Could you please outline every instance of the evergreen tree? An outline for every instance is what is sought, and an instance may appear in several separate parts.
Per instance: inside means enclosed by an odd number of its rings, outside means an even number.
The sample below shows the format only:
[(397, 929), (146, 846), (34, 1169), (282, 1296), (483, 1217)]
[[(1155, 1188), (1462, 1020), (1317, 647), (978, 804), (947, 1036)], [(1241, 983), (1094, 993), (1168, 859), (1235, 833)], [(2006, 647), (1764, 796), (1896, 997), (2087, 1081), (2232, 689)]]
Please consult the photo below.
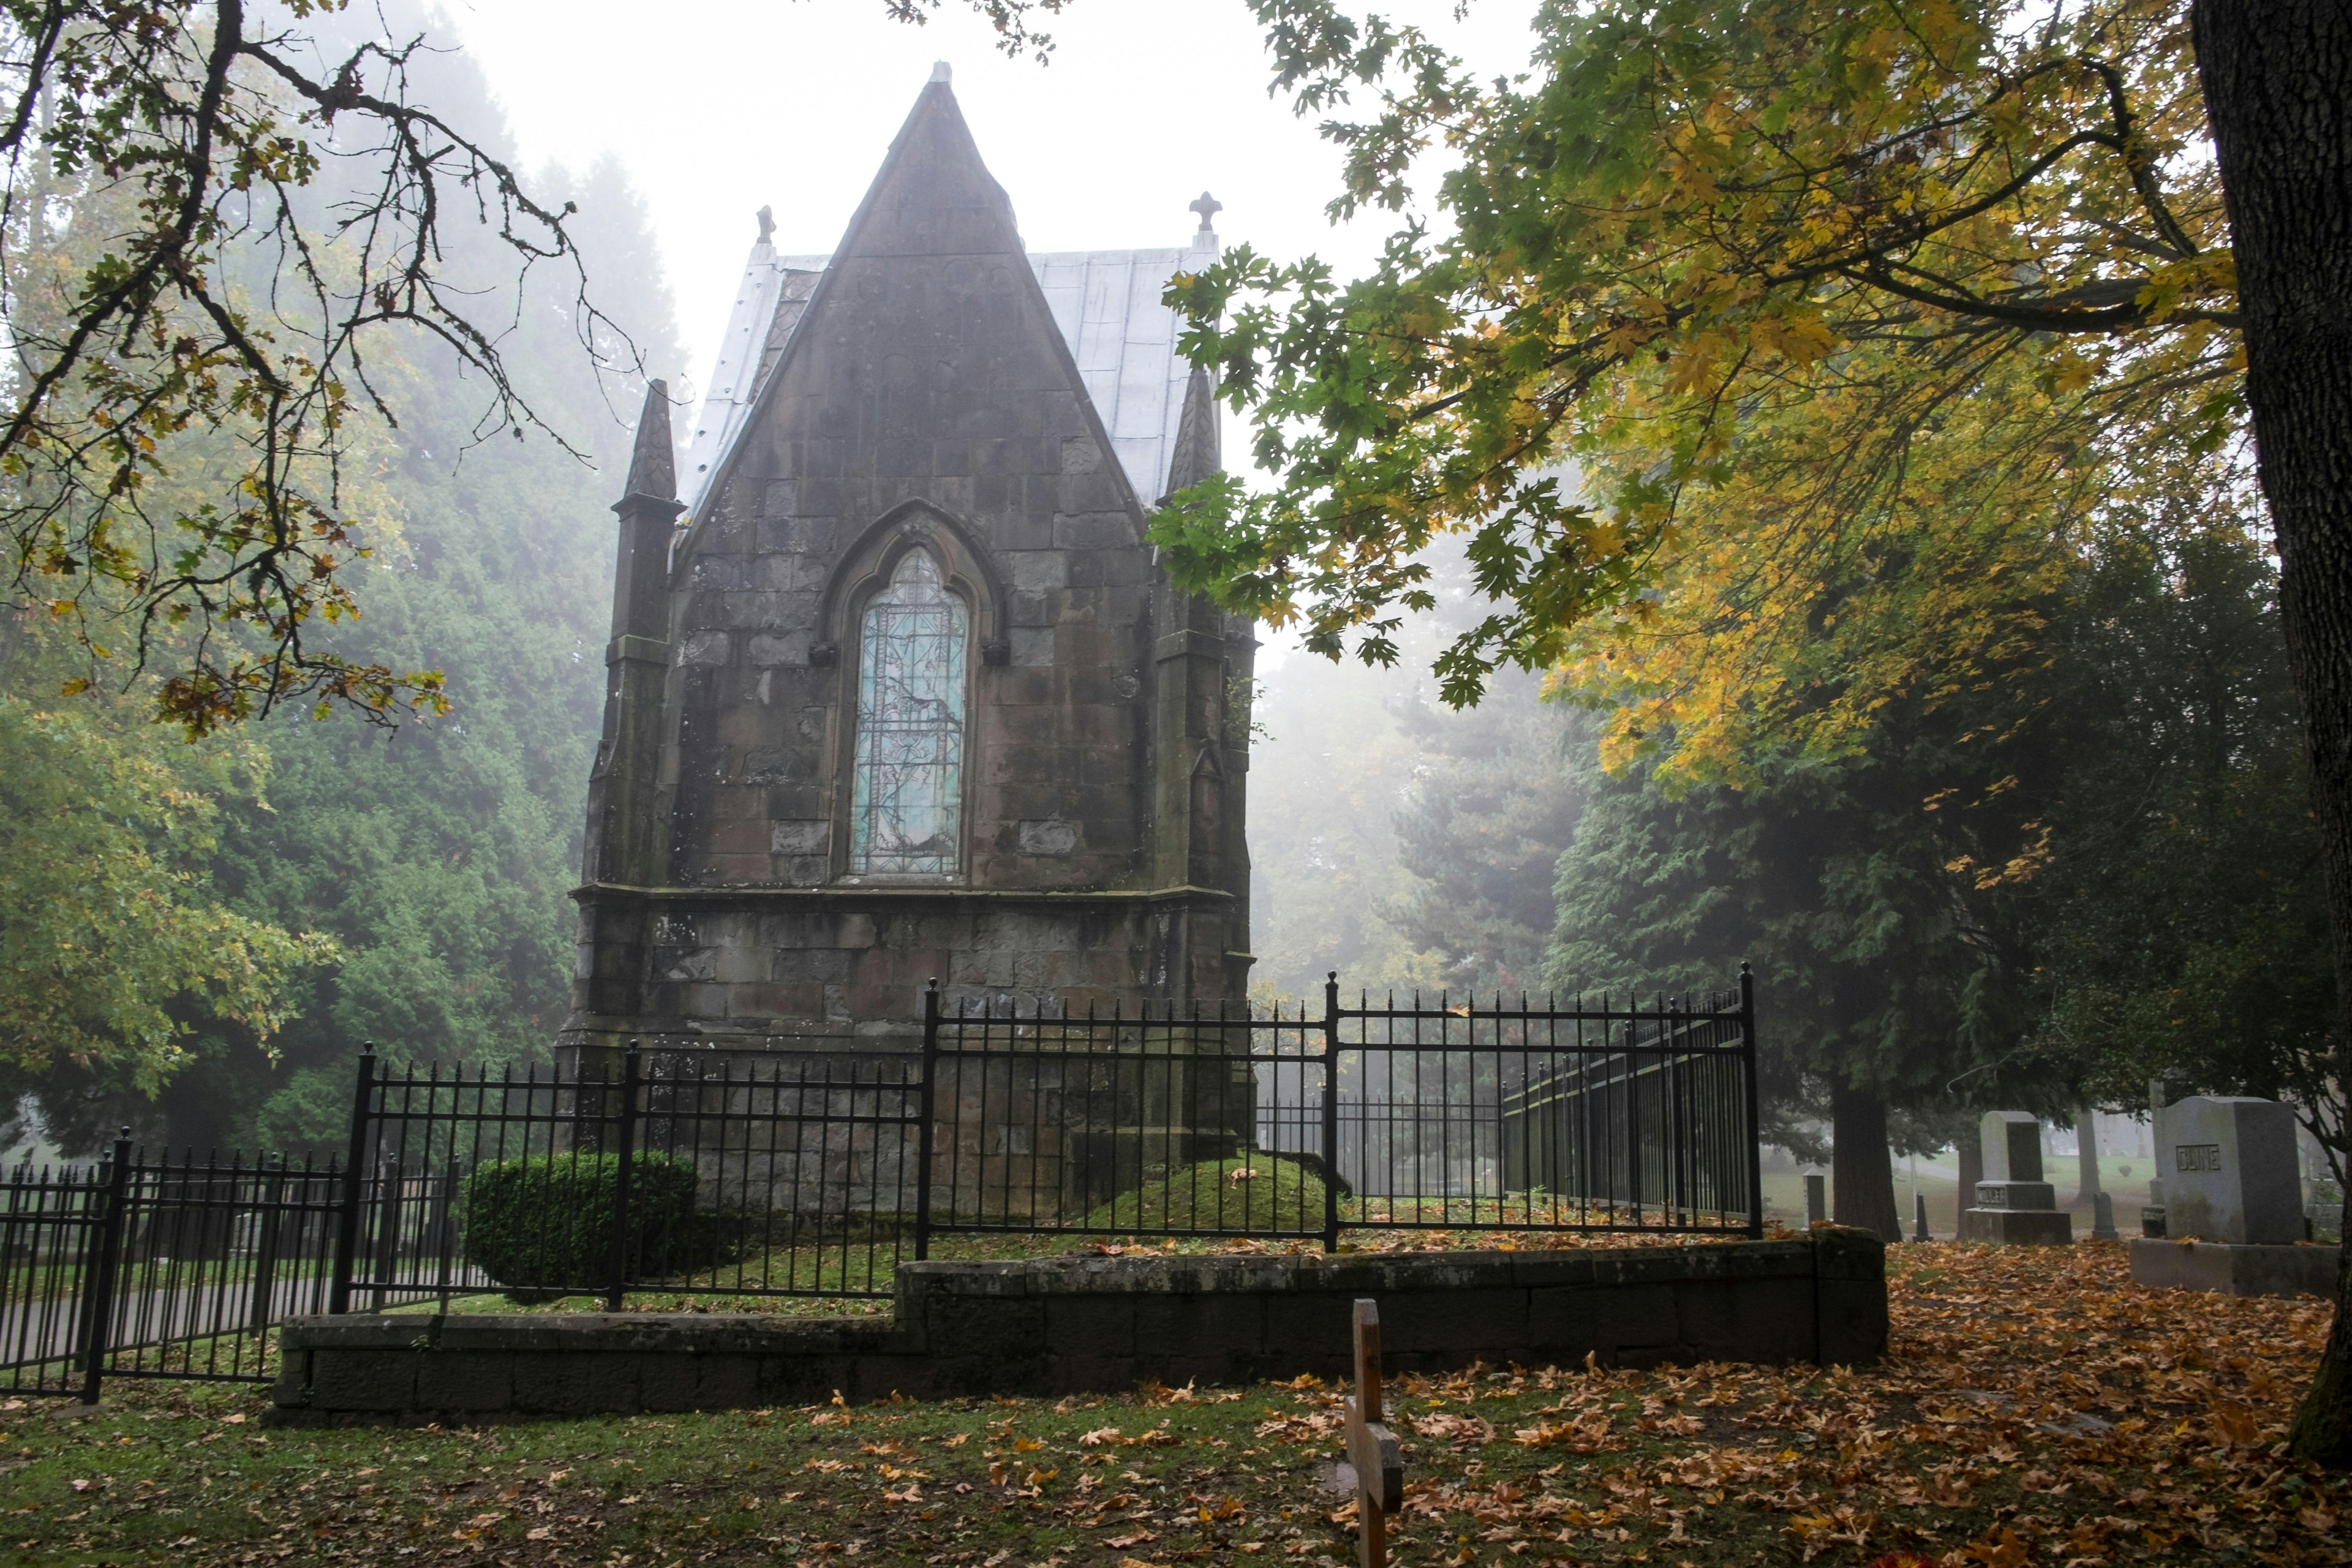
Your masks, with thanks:
[(1858, 753), (1809, 757), (1792, 746), (1751, 753), (1745, 786), (1668, 780), (1653, 756), (1611, 776), (1590, 750), (1580, 760), (1591, 798), (1559, 872), (1559, 929), (1549, 973), (1564, 988), (1696, 990), (1717, 985), (1741, 957), (1757, 967), (1770, 1139), (1815, 1158), (1806, 1122), (1828, 1113), (1839, 1216), (1895, 1235), (1889, 1150), (1931, 1149), (1969, 1132), (1969, 1111), (1999, 1106), (2063, 1117), (2074, 1104), (2138, 1105), (2150, 1074), (2167, 1075), (2172, 1090), (2287, 1094), (2340, 1160), (2345, 1140), (2330, 1072), (2337, 1023), (2305, 770), (2276, 619), (2274, 568), (2250, 531), (2234, 538), (2209, 524), (2194, 533), (2117, 530), (2050, 606), (2040, 652), (1998, 700), (2025, 714), (1987, 722), (1994, 689), (1883, 711)]
[(1981, 1073), (2016, 1092), (2019, 1074), (1989, 1074), (2025, 1026), (2021, 984), (2029, 968), (2001, 900), (1974, 894), (1945, 868), (1954, 858), (1951, 837), (1920, 803), (1948, 785), (1934, 747), (1923, 740), (1886, 754), (1836, 761), (1768, 755), (1747, 788), (1705, 784), (1674, 795), (1648, 761), (1611, 777), (1590, 752), (1582, 766), (1589, 797), (1572, 845), (1559, 863), (1559, 933), (1548, 975), (1560, 991), (1695, 994), (1723, 990), (1743, 959), (1757, 973), (1766, 1138), (1812, 1158), (1820, 1152), (1808, 1126), (1826, 1110), (1832, 1128), (1834, 1210), (1841, 1220), (1899, 1237), (1891, 1165), (1891, 1112), (1926, 1118), (1930, 1148), (1944, 1142), (1958, 1079)]
[[(623, 357), (609, 327), (583, 321), (580, 301), (545, 279), (526, 286), (500, 349), (509, 371), (554, 431), (485, 438), (486, 393), (455, 354), (390, 339), (373, 344), (368, 374), (398, 425), (362, 416), (347, 473), (368, 498), (370, 560), (350, 566), (365, 616), (316, 638), (341, 658), (443, 671), (451, 711), (389, 731), (283, 708), (237, 737), (268, 764), (268, 797), (223, 800), (207, 873), (230, 909), (261, 926), (325, 933), (341, 959), (290, 983), (291, 1022), (268, 1040), (236, 1019), (198, 1021), (171, 1074), (70, 1064), (32, 1081), (50, 1138), (81, 1147), (128, 1120), (146, 1137), (186, 1145), (324, 1146), (341, 1140), (359, 1041), (372, 1037), (394, 1060), (437, 1058), (493, 1067), (544, 1058), (567, 1001), (586, 783), (601, 713), (614, 535), (609, 510), (625, 467), (643, 385), (601, 379), (583, 338), (609, 363)], [(535, 187), (580, 208), (572, 224), (599, 301), (655, 374), (675, 374), (681, 357), (646, 213), (616, 163), (606, 161), (580, 177), (547, 170)], [(418, 64), (416, 86), (444, 112), (495, 132), (501, 122), (486, 84), (469, 58), (453, 52)], [(495, 237), (452, 226), (445, 275), (493, 284), (499, 275)], [(259, 258), (246, 256), (247, 287), (269, 281)], [(487, 142), (510, 156), (502, 131)]]
[(1579, 710), (1542, 702), (1537, 679), (1514, 673), (1498, 678), (1478, 707), (1456, 712), (1422, 700), (1400, 710), (1401, 739), (1413, 749), (1414, 769), (1407, 798), (1393, 816), (1399, 862), (1412, 879), (1406, 890), (1383, 907), (1382, 915), (1414, 950), (1435, 955), (1441, 983), (1455, 994), (1490, 995), (1538, 990), (1555, 923), (1555, 864), (1572, 838), (1584, 795), (1570, 759), (1575, 747), (1591, 745), (1591, 725)]
[[(1291, 655), (1261, 680), (1255, 712), (1266, 733), (1253, 749), (1250, 808), (1255, 993), (1319, 1002), (1324, 973), (1336, 968), (1350, 994), (1535, 989), (1553, 923), (1551, 868), (1571, 833), (1580, 795), (1568, 762), (1582, 718), (1570, 707), (1544, 705), (1536, 678), (1505, 678), (1476, 709), (1447, 709), (1429, 681), (1401, 682), (1391, 668)], [(1409, 669), (1483, 611), (1468, 564), (1458, 550), (1439, 554), (1433, 573), (1441, 607), (1395, 628), (1402, 660)]]
[[(567, 895), (579, 879), (586, 784), (601, 716), (614, 540), (610, 509), (626, 464), (640, 388), (601, 384), (583, 357), (565, 299), (528, 296), (506, 357), (583, 460), (545, 437), (474, 445), (472, 420), (478, 408), (452, 360), (413, 366), (403, 396), (396, 489), (402, 503), (403, 552), (368, 574), (365, 618), (352, 640), (446, 673), (450, 715), (387, 734), (296, 719), (267, 727), (278, 766), (270, 815), (247, 815), (228, 837), (239, 897), (256, 910), (301, 910), (346, 948), (341, 968), (320, 980), (272, 1068), (253, 1056), (190, 1087), (178, 1118), (277, 1146), (331, 1141), (343, 1122), (357, 1043), (372, 1037), (388, 1058), (495, 1068), (544, 1059), (565, 1007), (577, 917)], [(577, 202), (582, 251), (604, 310), (628, 331), (650, 368), (676, 367), (681, 355), (645, 210), (615, 163), (604, 162), (576, 184), (551, 170), (540, 182)], [(450, 60), (437, 99), (467, 94), (470, 123), (488, 123), (495, 111), (478, 74), (460, 57)], [(251, 1119), (204, 1103), (228, 1091)]]
[(2113, 551), (2070, 625), (2065, 657), (2080, 685), (2068, 705), (2082, 716), (2081, 742), (2054, 808), (2051, 863), (2030, 885), (2045, 1010), (2035, 1047), (2081, 1076), (2088, 1100), (2120, 1108), (2141, 1104), (2148, 1078), (2164, 1078), (2171, 1093), (2252, 1094), (2290, 1100), (2341, 1171), (2347, 1148), (2340, 1090), (2331, 1082), (2340, 1026), (2308, 773), (2278, 619), (2276, 564), (2252, 530), (2233, 539), (2212, 530), (2168, 545), (2139, 539)]
[(1412, 790), (1415, 762), (1387, 673), (1293, 655), (1259, 679), (1254, 715), (1265, 732), (1252, 746), (1248, 811), (1252, 886), (1253, 1000), (1320, 1009), (1326, 973), (1336, 970), (1346, 988), (1376, 994), (1443, 984), (1434, 966), (1412, 951), (1381, 911), (1409, 894), (1410, 885), (1400, 863), (1395, 816)]

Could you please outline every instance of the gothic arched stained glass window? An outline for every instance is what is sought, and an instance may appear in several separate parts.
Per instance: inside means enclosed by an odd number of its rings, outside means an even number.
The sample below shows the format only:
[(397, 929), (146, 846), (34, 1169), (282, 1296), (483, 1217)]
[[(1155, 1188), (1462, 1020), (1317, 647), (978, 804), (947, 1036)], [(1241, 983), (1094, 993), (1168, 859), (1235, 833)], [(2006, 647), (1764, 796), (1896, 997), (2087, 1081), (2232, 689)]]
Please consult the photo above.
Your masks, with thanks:
[(965, 700), (966, 609), (942, 583), (937, 563), (918, 548), (904, 555), (888, 586), (867, 605), (862, 624), (849, 869), (857, 874), (951, 876), (958, 867)]

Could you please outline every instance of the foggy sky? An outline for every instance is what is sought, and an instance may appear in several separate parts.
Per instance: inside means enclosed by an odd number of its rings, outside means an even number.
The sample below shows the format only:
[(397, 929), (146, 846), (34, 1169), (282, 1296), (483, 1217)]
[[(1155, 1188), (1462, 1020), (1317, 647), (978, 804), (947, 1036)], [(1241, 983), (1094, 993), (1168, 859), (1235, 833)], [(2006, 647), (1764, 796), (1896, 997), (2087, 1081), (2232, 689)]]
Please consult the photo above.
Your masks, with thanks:
[[(952, 64), (956, 94), (991, 169), (1007, 191), (1031, 250), (1171, 247), (1186, 242), (1196, 221), (1186, 206), (1205, 187), (1226, 205), (1217, 226), (1228, 247), (1244, 239), (1282, 259), (1313, 249), (1349, 273), (1373, 256), (1396, 217), (1381, 213), (1335, 233), (1321, 209), (1336, 190), (1336, 155), (1266, 88), (1270, 74), (1256, 27), (1240, 0), (1074, 0), (1062, 16), (1042, 18), (1058, 44), (1049, 66), (1003, 58), (985, 24), (955, 0), (922, 27), (887, 21), (878, 0), (679, 0), (660, 8), (593, 0), (457, 0), (446, 11), (449, 26), (483, 68), (530, 166), (552, 160), (583, 170), (606, 152), (621, 159), (648, 204), (677, 300), (693, 392), (701, 393), (761, 205), (774, 208), (780, 251), (829, 253), (937, 58)], [(1489, 75), (1524, 63), (1528, 0), (1490, 0), (1458, 27), (1444, 2), (1381, 6), (1381, 11), (1424, 19)]]

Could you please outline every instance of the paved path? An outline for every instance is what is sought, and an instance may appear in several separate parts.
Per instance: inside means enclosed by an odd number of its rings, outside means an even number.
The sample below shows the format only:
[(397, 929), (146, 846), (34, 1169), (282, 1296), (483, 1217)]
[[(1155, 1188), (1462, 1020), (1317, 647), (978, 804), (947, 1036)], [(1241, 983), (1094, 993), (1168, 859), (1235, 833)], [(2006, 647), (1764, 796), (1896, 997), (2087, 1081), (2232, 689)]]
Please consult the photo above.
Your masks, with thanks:
[[(115, 1300), (110, 1345), (118, 1350), (152, 1349), (175, 1342), (239, 1332), (252, 1324), (257, 1305), (254, 1281), (245, 1279), (173, 1289), (133, 1291)], [(58, 1296), (0, 1301), (0, 1369), (60, 1360), (77, 1354), (82, 1306), (78, 1296), (61, 1291)], [(274, 1280), (267, 1321), (274, 1322), (289, 1315), (325, 1310), (327, 1281), (324, 1276), (307, 1275)]]

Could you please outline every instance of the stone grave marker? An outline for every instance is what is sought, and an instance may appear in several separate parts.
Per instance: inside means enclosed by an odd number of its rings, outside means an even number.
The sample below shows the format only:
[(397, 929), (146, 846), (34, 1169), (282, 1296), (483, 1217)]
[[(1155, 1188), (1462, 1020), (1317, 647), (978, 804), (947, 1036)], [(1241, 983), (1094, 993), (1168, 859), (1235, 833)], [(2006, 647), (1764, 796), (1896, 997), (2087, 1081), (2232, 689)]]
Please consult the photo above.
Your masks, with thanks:
[(1817, 1173), (1809, 1173), (1804, 1176), (1808, 1226), (1823, 1223), (1828, 1218), (1825, 1177)]
[(2032, 1115), (2020, 1111), (1990, 1111), (1979, 1122), (1984, 1174), (1974, 1189), (1974, 1204), (1960, 1215), (1958, 1240), (1999, 1244), (2072, 1244), (2072, 1217), (2056, 1207), (2054, 1187), (2043, 1179), (2040, 1122)]
[(1399, 1441), (1383, 1421), (1381, 1340), (1377, 1302), (1365, 1298), (1353, 1303), (1354, 1390), (1346, 1402), (1346, 1447), (1359, 1507), (1359, 1558), (1360, 1568), (1386, 1568), (1386, 1517), (1402, 1508), (1403, 1468)]
[(2259, 1245), (2291, 1245), (2305, 1239), (2294, 1112), (2285, 1103), (2256, 1098), (2189, 1096), (2167, 1108), (2158, 1158), (2165, 1182), (2167, 1237)]
[(2339, 1248), (2307, 1245), (2296, 1150), (2296, 1125), (2293, 1109), (2285, 1103), (2249, 1097), (2189, 1096), (2161, 1109), (2156, 1120), (2157, 1169), (2162, 1180), (2162, 1206), (2149, 1209), (2147, 1229), (2160, 1233), (2130, 1243), (2131, 1273), (2143, 1284), (2246, 1295), (2331, 1294)]

